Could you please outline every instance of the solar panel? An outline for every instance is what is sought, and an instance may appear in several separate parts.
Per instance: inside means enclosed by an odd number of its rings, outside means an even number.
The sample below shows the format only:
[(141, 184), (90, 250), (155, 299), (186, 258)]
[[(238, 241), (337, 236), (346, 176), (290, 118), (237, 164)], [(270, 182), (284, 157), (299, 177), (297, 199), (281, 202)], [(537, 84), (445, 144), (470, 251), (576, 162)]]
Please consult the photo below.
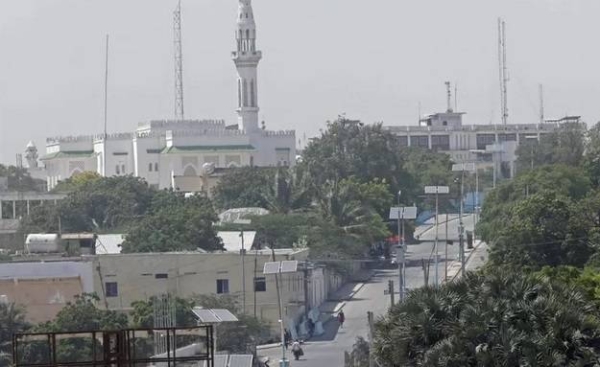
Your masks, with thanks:
[(237, 317), (228, 310), (226, 309), (211, 309), (212, 312), (223, 322), (234, 322), (239, 321)]
[(399, 209), (401, 208), (396, 207), (392, 207), (391, 209), (390, 207), (389, 219), (398, 219), (399, 217)]
[(205, 323), (219, 323), (221, 322), (219, 318), (210, 310), (197, 307), (193, 307), (192, 311), (196, 316), (199, 320), (200, 322)]
[(283, 273), (296, 272), (297, 270), (298, 265), (298, 261), (282, 261), (281, 264), (281, 273)]
[(403, 209), (402, 214), (400, 218), (403, 219), (416, 219), (417, 215), (417, 207), (411, 206), (413, 207), (405, 207), (401, 209)]
[(233, 355), (230, 355), (229, 363), (229, 367), (252, 367), (253, 363), (253, 356), (251, 355), (237, 355), (231, 354)]
[(280, 262), (266, 262), (264, 265), (263, 275), (264, 274), (276, 274), (280, 272)]

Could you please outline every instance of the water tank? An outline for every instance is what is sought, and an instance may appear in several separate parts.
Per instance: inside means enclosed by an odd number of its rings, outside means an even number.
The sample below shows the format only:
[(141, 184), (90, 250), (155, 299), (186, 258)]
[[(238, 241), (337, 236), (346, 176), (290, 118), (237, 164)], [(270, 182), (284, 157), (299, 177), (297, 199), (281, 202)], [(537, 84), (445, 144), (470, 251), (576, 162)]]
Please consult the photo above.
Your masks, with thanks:
[(57, 253), (62, 252), (62, 248), (58, 234), (29, 234), (26, 239), (26, 252), (33, 253)]

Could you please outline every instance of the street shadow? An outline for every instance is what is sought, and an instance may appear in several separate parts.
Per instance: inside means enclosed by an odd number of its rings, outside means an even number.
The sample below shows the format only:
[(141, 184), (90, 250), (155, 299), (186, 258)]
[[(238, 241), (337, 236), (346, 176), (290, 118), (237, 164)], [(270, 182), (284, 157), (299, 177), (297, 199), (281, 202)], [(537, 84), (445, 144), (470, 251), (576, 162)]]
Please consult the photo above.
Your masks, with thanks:
[(338, 333), (339, 332), (343, 332), (344, 328), (340, 328), (339, 322), (335, 319), (331, 319), (324, 324), (323, 325), (324, 333), (318, 336), (314, 336), (307, 341), (312, 342), (316, 342), (333, 341)]

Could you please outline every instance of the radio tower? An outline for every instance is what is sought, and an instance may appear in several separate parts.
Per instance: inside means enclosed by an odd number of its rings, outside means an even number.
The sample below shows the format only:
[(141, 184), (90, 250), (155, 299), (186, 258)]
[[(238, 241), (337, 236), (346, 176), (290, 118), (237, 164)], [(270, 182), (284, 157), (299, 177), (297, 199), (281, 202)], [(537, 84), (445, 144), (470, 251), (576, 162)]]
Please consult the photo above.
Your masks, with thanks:
[(507, 85), (509, 80), (508, 70), (507, 68), (506, 47), (505, 23), (500, 17), (498, 20), (498, 35), (499, 39), (498, 44), (499, 73), (500, 84), (501, 106), (502, 122), (503, 126), (507, 124), (508, 116)]
[(184, 106), (183, 83), (183, 69), (182, 46), (181, 23), (181, 2), (180, 0), (173, 14), (174, 44), (174, 53), (175, 75), (175, 120), (184, 120)]

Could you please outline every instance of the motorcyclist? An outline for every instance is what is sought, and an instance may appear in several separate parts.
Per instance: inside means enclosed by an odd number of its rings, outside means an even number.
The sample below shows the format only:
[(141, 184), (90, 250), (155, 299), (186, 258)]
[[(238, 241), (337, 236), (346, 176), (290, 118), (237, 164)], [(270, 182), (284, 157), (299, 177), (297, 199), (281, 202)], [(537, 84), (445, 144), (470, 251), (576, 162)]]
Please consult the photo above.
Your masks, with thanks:
[(304, 354), (302, 349), (298, 340), (294, 340), (291, 347), (292, 351), (293, 355), (294, 353), (295, 360), (299, 360), (300, 356), (301, 356)]

